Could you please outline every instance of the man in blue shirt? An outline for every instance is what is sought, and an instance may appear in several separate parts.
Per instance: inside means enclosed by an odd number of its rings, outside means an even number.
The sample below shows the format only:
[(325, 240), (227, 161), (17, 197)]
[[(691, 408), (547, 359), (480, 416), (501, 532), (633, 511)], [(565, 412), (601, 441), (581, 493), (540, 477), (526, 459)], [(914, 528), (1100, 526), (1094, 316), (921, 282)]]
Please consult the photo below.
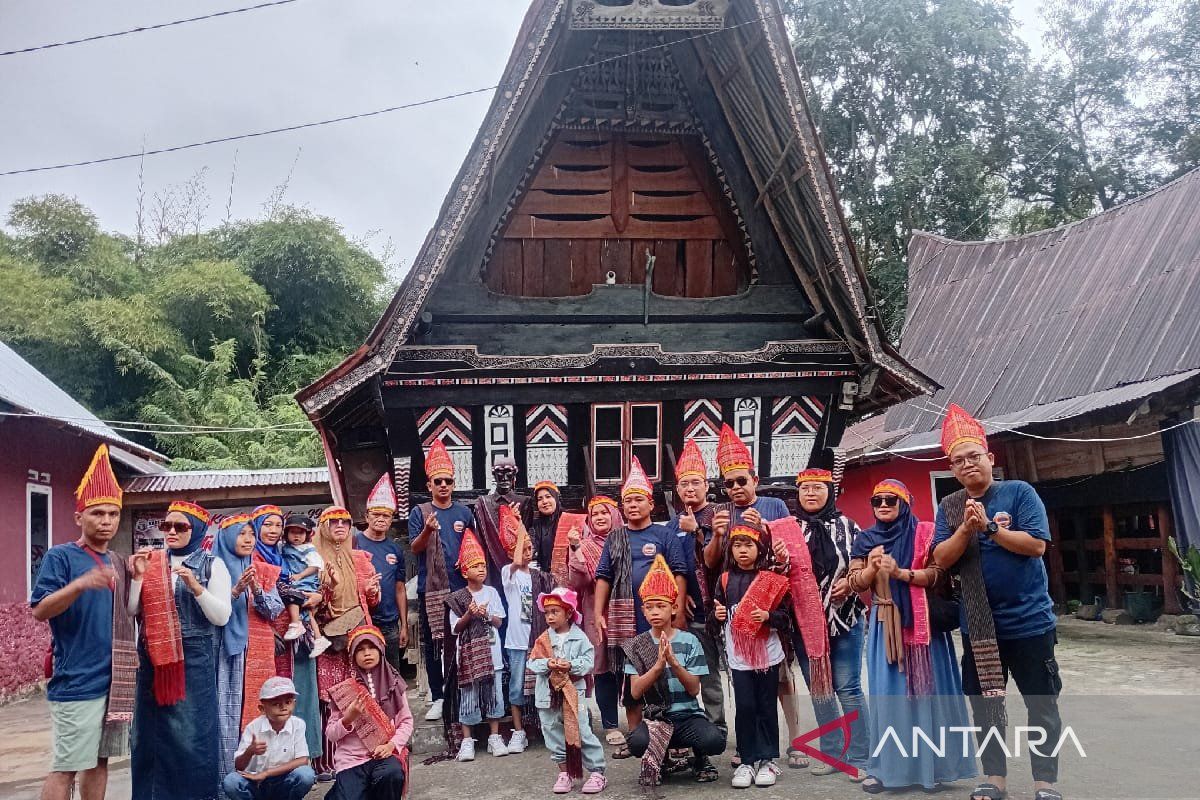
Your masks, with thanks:
[[(1002, 691), (1011, 673), (1025, 701), (1031, 728), (1045, 732), (1044, 754), (1054, 750), (1062, 733), (1057, 699), (1062, 684), (1055, 656), (1056, 626), (1043, 555), (1051, 538), (1045, 508), (1031, 485), (1017, 480), (997, 482), (993, 479), (994, 455), (988, 451), (984, 428), (965, 411), (952, 403), (942, 429), (942, 444), (954, 474), (964, 489), (943, 500), (936, 518), (933, 559), (943, 569), (953, 568), (971, 550), (977, 550), (988, 607), (966, 614), (972, 595), (965, 583), (973, 578), (968, 570), (959, 570), (964, 586), (962, 610), (963, 642), (962, 685), (971, 702), (980, 748), (980, 757), (986, 779), (971, 796), (981, 798), (998, 798), (1006, 791), (1006, 758), (989, 721), (990, 715), (971, 643), (973, 637), (984, 642), (986, 636), (968, 626), (968, 619), (989, 613), (1003, 673), (989, 689)], [(1030, 752), (1036, 800), (1057, 800), (1057, 757)]]
[(368, 497), (365, 519), (367, 528), (355, 535), (355, 547), (370, 554), (373, 566), (380, 577), (380, 601), (371, 611), (372, 620), (384, 635), (387, 661), (399, 672), (402, 651), (408, 643), (408, 620), (405, 561), (403, 550), (389, 534), (397, 506), (397, 500), (390, 474), (384, 473)]
[(413, 508), (408, 521), (408, 534), (418, 567), (418, 612), (427, 677), (433, 699), (424, 719), (430, 721), (441, 719), (443, 702), (444, 680), (438, 647), (433, 639), (426, 602), (426, 589), (429, 578), (428, 548), (440, 544), (443, 554), (442, 569), (436, 580), (453, 592), (466, 587), (466, 581), (455, 567), (464, 531), (473, 525), (473, 516), (470, 509), (452, 498), (455, 480), (453, 464), (442, 442), (435, 441), (426, 458), (427, 485), (433, 501)]
[[(78, 772), (81, 797), (102, 798), (106, 789), (108, 759), (127, 755), (128, 721), (133, 709), (132, 686), (136, 667), (132, 621), (127, 619), (125, 565), (120, 556), (108, 549), (120, 521), (122, 493), (108, 460), (107, 447), (102, 444), (77, 491), (76, 524), (81, 531), (79, 540), (48, 549), (29, 600), (36, 620), (49, 622), (53, 639), (53, 673), (47, 688), (52, 724), (53, 750), (51, 769), (42, 791), (43, 800), (68, 800)], [(114, 651), (122, 674), (118, 685), (113, 683)]]
[(724, 555), (724, 537), (731, 527), (744, 523), (761, 529), (763, 522), (769, 522), (787, 517), (790, 513), (785, 502), (779, 498), (756, 495), (759, 480), (754, 467), (753, 457), (746, 445), (728, 425), (723, 425), (718, 446), (718, 465), (731, 503), (720, 508), (715, 514), (713, 520), (713, 535), (705, 550), (705, 560), (710, 568), (719, 569)]

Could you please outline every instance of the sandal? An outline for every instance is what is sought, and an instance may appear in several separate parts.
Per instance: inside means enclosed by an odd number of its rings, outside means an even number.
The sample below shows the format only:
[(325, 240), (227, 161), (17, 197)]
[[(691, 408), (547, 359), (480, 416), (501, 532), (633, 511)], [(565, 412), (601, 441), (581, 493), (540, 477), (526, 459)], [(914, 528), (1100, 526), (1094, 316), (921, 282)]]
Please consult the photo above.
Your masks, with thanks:
[(810, 762), (807, 756), (800, 751), (793, 748), (788, 748), (787, 753), (787, 766), (792, 769), (805, 769), (810, 766)]
[(713, 782), (717, 780), (719, 776), (717, 768), (707, 756), (701, 756), (697, 758), (694, 766), (696, 782), (702, 783)]
[(606, 733), (605, 740), (607, 744), (614, 747), (618, 747), (625, 744), (626, 740), (624, 735), (617, 729), (611, 729)]
[(1062, 794), (1054, 789), (1040, 789), (1035, 792), (1034, 800), (1062, 800)]
[(994, 784), (985, 782), (980, 784), (970, 793), (970, 800), (1003, 800), (1006, 796), (1006, 792)]
[(873, 776), (869, 776), (864, 780), (862, 781), (861, 786), (864, 792), (874, 794), (884, 791), (885, 787), (879, 779)]
[(612, 759), (627, 759), (632, 757), (632, 756), (627, 743), (622, 743), (615, 749), (611, 755)]

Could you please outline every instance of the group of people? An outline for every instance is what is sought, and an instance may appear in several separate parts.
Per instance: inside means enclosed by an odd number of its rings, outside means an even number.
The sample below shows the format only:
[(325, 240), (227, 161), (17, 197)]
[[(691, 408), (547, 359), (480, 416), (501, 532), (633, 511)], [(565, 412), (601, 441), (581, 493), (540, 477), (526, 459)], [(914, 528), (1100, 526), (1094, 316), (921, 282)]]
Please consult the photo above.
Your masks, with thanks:
[[(430, 500), (412, 508), (407, 535), (417, 563), (417, 611), (431, 701), (425, 718), (444, 722), (447, 750), (435, 759), (475, 760), (477, 731), (492, 757), (523, 753), (539, 731), (553, 766), (553, 794), (603, 792), (608, 758), (640, 758), (639, 783), (649, 788), (684, 772), (704, 783), (720, 778), (714, 759), (729, 748), (725, 680), (734, 695), (732, 787), (772, 786), (788, 767), (826, 776), (842, 771), (869, 793), (969, 780), (984, 771), (971, 800), (1006, 797), (1005, 692), (1010, 673), (1025, 699), (1031, 721), (1054, 743), (1060, 734), (1054, 616), (1041, 557), (1050, 538), (1044, 507), (1031, 486), (1019, 481), (995, 481), (983, 426), (953, 405), (943, 425), (942, 445), (962, 489), (941, 501), (934, 523), (919, 520), (910, 491), (897, 480), (880, 481), (870, 497), (874, 520), (864, 530), (839, 510), (833, 473), (812, 467), (798, 474), (795, 514), (780, 498), (760, 496), (751, 452), (727, 425), (722, 430), (716, 456), (728, 503), (709, 502), (708, 465), (695, 442), (687, 441), (674, 471), (682, 509), (665, 524), (653, 521), (653, 487), (635, 457), (618, 499), (594, 496), (581, 514), (567, 513), (554, 483), (537, 483), (531, 499), (515, 494), (516, 464), (503, 458), (493, 466), (497, 489), (470, 508), (454, 499), (455, 464), (437, 441), (424, 461)], [(31, 600), (36, 617), (51, 620), (55, 670), (48, 689), (56, 748), (44, 798), (65, 798), (77, 776), (84, 798), (102, 797), (107, 761), (131, 743), (134, 797), (299, 798), (322, 771), (335, 776), (334, 798), (393, 798), (408, 785), (407, 747), (414, 720), (396, 666), (408, 636), (403, 552), (388, 536), (397, 500), (385, 474), (367, 501), (366, 530), (353, 535), (349, 511), (326, 508), (315, 529), (269, 505), (222, 521), (210, 552), (199, 544), (208, 514), (192, 503), (173, 503), (164, 522), (165, 550), (136, 552), (126, 563), (107, 550), (120, 516), (120, 491), (102, 450), (78, 490), (80, 541), (50, 549)], [(798, 664), (821, 730), (819, 750), (803, 744), (793, 663)], [(1033, 753), (1035, 800), (1059, 800), (1056, 757)], [(937, 747), (951, 731), (969, 729), (968, 700), (976, 741)], [(598, 708), (600, 736), (594, 731), (589, 696)], [(951, 632), (961, 628), (961, 669)], [(780, 753), (780, 709), (788, 743)]]
[[(531, 501), (512, 494), (517, 467), (506, 459), (495, 464), (497, 490), (470, 509), (453, 499), (454, 464), (435, 446), (425, 462), (432, 501), (412, 511), (408, 528), (420, 575), (418, 609), (433, 700), (425, 719), (444, 719), (448, 759), (475, 760), (475, 730), (487, 723), (487, 752), (498, 757), (527, 750), (530, 730), (539, 727), (556, 769), (553, 793), (569, 793), (588, 772), (580, 790), (590, 795), (606, 788), (606, 758), (639, 758), (641, 784), (655, 786), (667, 775), (689, 771), (700, 782), (719, 779), (713, 759), (729, 745), (724, 671), (734, 699), (732, 787), (773, 786), (787, 767), (826, 776), (842, 771), (869, 793), (909, 787), (928, 789), (977, 776), (977, 756), (985, 774), (969, 796), (974, 800), (998, 800), (1006, 796), (1004, 693), (1010, 673), (1026, 701), (1031, 722), (1053, 743), (1060, 734), (1054, 616), (1042, 556), (1050, 536), (1044, 507), (1031, 486), (1019, 481), (995, 481), (983, 426), (955, 405), (943, 425), (942, 446), (963, 489), (942, 500), (934, 522), (920, 521), (910, 491), (897, 479), (878, 482), (870, 499), (874, 520), (864, 530), (839, 510), (833, 473), (809, 468), (797, 475), (796, 513), (779, 498), (760, 496), (750, 451), (727, 425), (722, 430), (716, 456), (728, 503), (710, 503), (707, 465), (696, 443), (687, 441), (676, 468), (675, 489), (684, 507), (665, 524), (652, 521), (653, 488), (635, 457), (618, 499), (593, 496), (582, 514), (566, 513), (553, 483), (537, 483)], [(806, 683), (821, 734), (817, 763), (810, 763), (801, 735), (793, 661)], [(1032, 754), (1036, 800), (1059, 800), (1056, 757)], [(586, 697), (594, 697), (608, 754), (594, 732)], [(969, 730), (968, 699), (977, 736), (955, 748), (954, 731)], [(781, 760), (779, 710), (783, 711), (787, 746)], [(951, 632), (962, 628), (961, 670)], [(500, 720), (511, 715), (513, 733), (505, 742)], [(864, 661), (870, 696), (863, 694)]]
[(368, 502), (365, 531), (353, 532), (351, 513), (342, 507), (327, 507), (316, 522), (268, 504), (214, 521), (203, 507), (183, 499), (170, 504), (160, 525), (164, 547), (140, 549), (125, 560), (108, 548), (120, 521), (123, 494), (101, 445), (75, 494), (79, 540), (49, 549), (30, 598), (34, 616), (51, 624), (52, 651), (47, 689), (54, 745), (51, 768), (41, 795), (46, 800), (67, 800), (78, 783), (81, 798), (97, 800), (105, 795), (108, 759), (130, 755), (134, 800), (181, 799), (300, 800), (322, 773), (335, 784), (328, 796), (342, 800), (398, 798), (407, 784), (407, 747), (414, 727), (405, 683), (396, 668), (408, 633), (403, 549), (387, 535), (397, 506), (389, 476), (380, 479)]

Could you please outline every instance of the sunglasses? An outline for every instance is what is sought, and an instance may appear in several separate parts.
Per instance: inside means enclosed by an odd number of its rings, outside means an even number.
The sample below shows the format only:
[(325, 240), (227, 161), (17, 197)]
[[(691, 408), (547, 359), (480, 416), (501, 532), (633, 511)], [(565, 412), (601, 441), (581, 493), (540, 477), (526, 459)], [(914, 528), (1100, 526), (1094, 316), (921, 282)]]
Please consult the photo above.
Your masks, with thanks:
[(881, 495), (879, 496), (873, 496), (870, 501), (871, 507), (876, 508), (885, 507), (889, 508), (896, 507), (899, 502), (899, 497), (892, 495)]
[(725, 480), (724, 485), (726, 489), (731, 489), (735, 487), (744, 487), (748, 485), (750, 481), (749, 477), (741, 476), (737, 477), (737, 478)]
[(184, 533), (191, 530), (191, 524), (187, 522), (173, 522), (164, 521), (159, 524), (158, 528), (161, 532), (168, 533), (173, 530), (177, 533)]
[(434, 478), (432, 481), (434, 485), (439, 486), (452, 486), (455, 482), (453, 478)]

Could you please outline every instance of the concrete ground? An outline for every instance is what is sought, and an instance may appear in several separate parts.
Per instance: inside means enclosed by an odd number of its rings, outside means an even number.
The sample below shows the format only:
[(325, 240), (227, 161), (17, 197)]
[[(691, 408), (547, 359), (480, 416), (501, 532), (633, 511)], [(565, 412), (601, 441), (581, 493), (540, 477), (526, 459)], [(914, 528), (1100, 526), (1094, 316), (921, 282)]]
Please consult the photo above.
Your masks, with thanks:
[[(1065, 724), (1070, 726), (1085, 754), (1081, 756), (1072, 742), (1063, 749), (1059, 788), (1068, 800), (1182, 800), (1200, 797), (1200, 781), (1196, 773), (1197, 723), (1200, 719), (1200, 640), (1135, 629), (1061, 619), (1058, 655), (1064, 686), (1061, 704)], [(511, 800), (549, 797), (554, 774), (544, 748), (536, 747), (520, 755), (496, 758), (481, 753), (476, 761), (468, 764), (444, 763), (413, 768), (411, 797), (421, 800), (461, 800), (466, 797)], [(32, 800), (38, 796), (50, 746), (47, 708), (40, 697), (0, 707), (0, 799)], [(805, 771), (785, 770), (775, 788), (747, 790), (748, 796), (762, 800), (802, 797), (817, 800), (851, 800), (865, 795), (842, 774), (816, 778)], [(730, 797), (728, 758), (720, 758), (721, 781), (711, 784), (694, 784), (685, 774), (663, 786), (660, 793), (667, 798), (712, 799)], [(641, 798), (636, 782), (636, 760), (610, 761), (608, 798)], [(1025, 800), (1033, 796), (1028, 760), (1019, 756), (1010, 763), (1010, 797)], [(131, 795), (128, 760), (112, 765), (108, 797), (123, 800)], [(1010, 726), (1020, 725), (1026, 716), (1014, 688), (1009, 699)], [(965, 800), (972, 787), (961, 781), (932, 796)], [(802, 724), (806, 730), (815, 727), (810, 705), (801, 702)], [(926, 797), (921, 791), (897, 791), (884, 796), (895, 798)], [(329, 785), (318, 785), (309, 798), (323, 797)], [(423, 708), (423, 702), (413, 697), (414, 707)]]

